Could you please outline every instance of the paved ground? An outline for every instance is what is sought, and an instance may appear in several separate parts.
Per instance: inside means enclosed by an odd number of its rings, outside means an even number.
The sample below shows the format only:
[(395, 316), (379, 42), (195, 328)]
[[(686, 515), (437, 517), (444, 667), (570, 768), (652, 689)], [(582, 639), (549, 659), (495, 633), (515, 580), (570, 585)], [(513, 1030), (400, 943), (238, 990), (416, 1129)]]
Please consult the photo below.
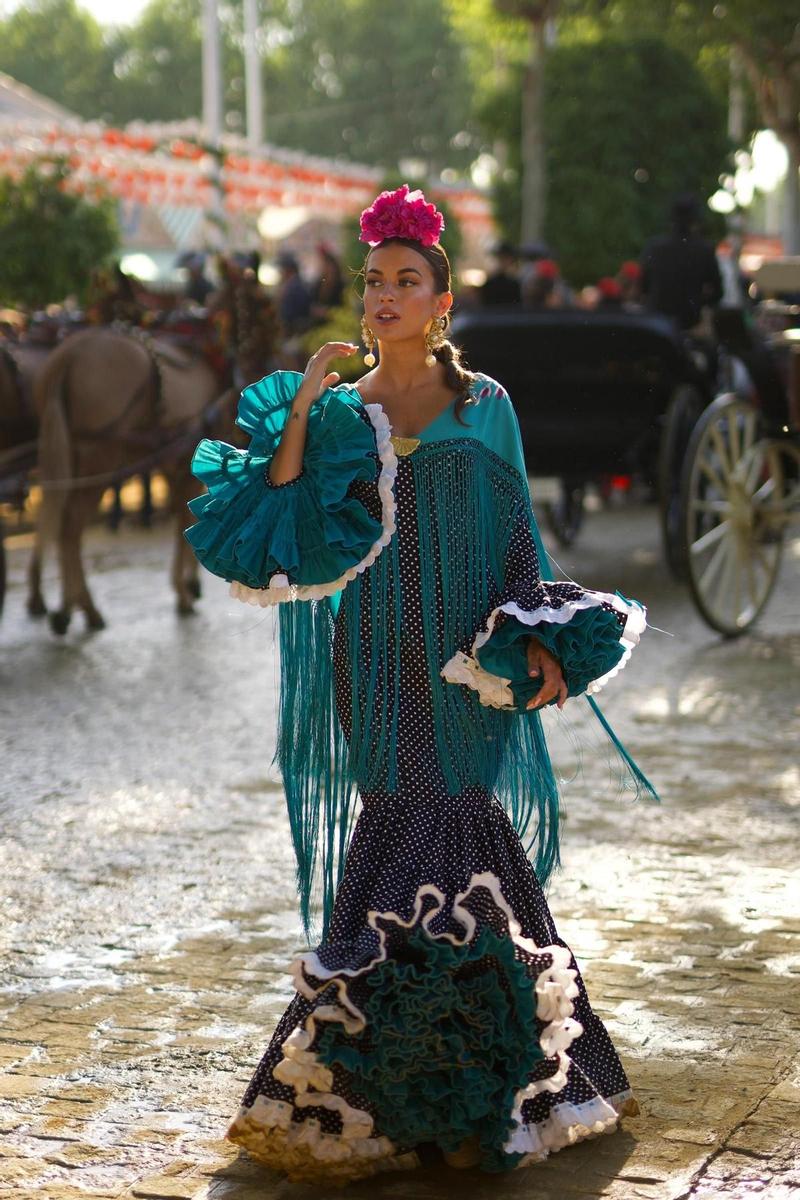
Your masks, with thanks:
[[(77, 627), (61, 642), (23, 615), (24, 539), (11, 548), (12, 584), (0, 633), (0, 722), (3, 908), (0, 923), (0, 1198), (183, 1197), (195, 1200), (303, 1200), (323, 1193), (287, 1184), (247, 1161), (220, 1138), (290, 992), (284, 966), (300, 943), (281, 790), (272, 772), (274, 647), (269, 620), (227, 599), (224, 585), (209, 581), (197, 617), (181, 622), (173, 614), (166, 582), (166, 535), (128, 530), (115, 537), (99, 529), (90, 537), (91, 576), (110, 628), (90, 637)], [(731, 644), (712, 637), (661, 567), (653, 511), (637, 509), (594, 516), (564, 568), (591, 586), (617, 588), (647, 601), (651, 622), (676, 636), (650, 632), (603, 704), (608, 714), (663, 792), (663, 806), (633, 806), (609, 785), (605, 755), (592, 752), (593, 727), (579, 704), (554, 732), (564, 773), (570, 776), (575, 732), (584, 743), (582, 776), (565, 785), (564, 869), (550, 893), (556, 920), (584, 966), (590, 993), (621, 1051), (644, 1111), (619, 1134), (570, 1148), (542, 1165), (503, 1179), (435, 1173), (388, 1177), (336, 1193), (341, 1196), (443, 1200), (457, 1190), (465, 1199), (609, 1197), (616, 1200), (800, 1195), (797, 1136), (800, 1089), (800, 896), (794, 877), (800, 804), (798, 755), (800, 632), (797, 608), (800, 542), (790, 546), (780, 586), (758, 633)]]

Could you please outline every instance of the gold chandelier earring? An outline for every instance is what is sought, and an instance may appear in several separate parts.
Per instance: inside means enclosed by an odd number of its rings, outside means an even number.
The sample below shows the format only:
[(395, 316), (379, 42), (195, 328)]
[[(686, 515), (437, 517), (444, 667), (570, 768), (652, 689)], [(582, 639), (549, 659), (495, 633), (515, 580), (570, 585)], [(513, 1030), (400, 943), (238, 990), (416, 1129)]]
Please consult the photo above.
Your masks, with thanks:
[(425, 343), (428, 352), (425, 359), (425, 363), (427, 367), (432, 368), (437, 362), (435, 351), (442, 345), (445, 340), (445, 336), (446, 322), (444, 317), (437, 316), (432, 319), (431, 324), (425, 336)]
[(365, 315), (361, 317), (361, 327), (362, 339), (367, 348), (367, 353), (364, 357), (364, 362), (367, 367), (375, 367), (376, 359), (373, 349), (375, 341), (374, 333), (367, 324)]

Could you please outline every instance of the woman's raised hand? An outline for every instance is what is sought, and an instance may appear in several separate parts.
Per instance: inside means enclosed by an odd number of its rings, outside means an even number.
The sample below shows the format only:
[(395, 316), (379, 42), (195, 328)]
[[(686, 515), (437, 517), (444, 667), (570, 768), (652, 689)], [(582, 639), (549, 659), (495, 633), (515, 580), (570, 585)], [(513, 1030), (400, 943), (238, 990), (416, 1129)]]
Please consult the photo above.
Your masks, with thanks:
[(332, 386), (341, 378), (338, 372), (327, 372), (327, 367), (332, 360), (342, 357), (348, 357), (357, 351), (358, 347), (354, 343), (336, 342), (327, 342), (308, 360), (300, 390), (310, 404), (317, 400), (327, 388)]

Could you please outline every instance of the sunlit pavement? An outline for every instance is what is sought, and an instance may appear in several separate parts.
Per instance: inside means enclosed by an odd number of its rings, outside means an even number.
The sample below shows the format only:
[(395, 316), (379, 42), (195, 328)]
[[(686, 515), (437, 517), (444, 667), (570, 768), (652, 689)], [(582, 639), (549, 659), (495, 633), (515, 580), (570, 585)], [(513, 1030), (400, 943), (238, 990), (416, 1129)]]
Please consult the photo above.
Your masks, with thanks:
[[(238, 1155), (221, 1137), (291, 991), (284, 967), (301, 942), (280, 786), (269, 767), (274, 739), (274, 644), (269, 617), (228, 600), (224, 584), (208, 578), (195, 618), (178, 619), (167, 583), (168, 535), (156, 532), (96, 530), (90, 538), (90, 576), (109, 628), (87, 636), (78, 617), (62, 641), (24, 614), (25, 544), (11, 545), (11, 587), (0, 631), (0, 790), (3, 831), (2, 990), (0, 994), (0, 1196), (66, 1200), (73, 1197), (304, 1198), (326, 1193), (289, 1184)], [(501, 1178), (444, 1171), (382, 1177), (329, 1195), (415, 1198), (647, 1198), (789, 1196), (800, 1184), (795, 1148), (800, 1087), (800, 894), (795, 873), (800, 805), (800, 614), (800, 542), (789, 546), (778, 590), (756, 634), (725, 644), (707, 630), (661, 564), (654, 510), (636, 509), (592, 516), (575, 551), (556, 557), (581, 582), (644, 599), (651, 623), (674, 636), (649, 630), (628, 667), (603, 696), (605, 711), (662, 793), (663, 805), (631, 804), (618, 789), (583, 702), (571, 703), (555, 738), (564, 775), (572, 775), (576, 740), (582, 742), (582, 773), (565, 785), (564, 865), (550, 893), (556, 919), (585, 969), (590, 995), (620, 1049), (643, 1110), (619, 1132), (567, 1149), (543, 1164)]]

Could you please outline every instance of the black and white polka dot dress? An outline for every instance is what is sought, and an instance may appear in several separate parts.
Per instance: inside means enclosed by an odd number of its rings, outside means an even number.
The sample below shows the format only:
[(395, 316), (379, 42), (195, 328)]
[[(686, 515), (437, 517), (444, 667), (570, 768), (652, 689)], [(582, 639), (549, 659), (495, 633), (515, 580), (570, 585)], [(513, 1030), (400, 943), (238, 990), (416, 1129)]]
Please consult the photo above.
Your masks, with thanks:
[[(467, 685), (448, 682), (431, 670), (420, 576), (421, 559), (436, 549), (420, 543), (415, 454), (399, 457), (395, 482), (396, 516), (391, 587), (399, 589), (403, 622), (385, 635), (399, 641), (399, 655), (384, 655), (380, 684), (399, 697), (395, 712), (396, 776), (394, 788), (364, 789), (326, 940), (293, 964), (297, 991), (253, 1076), (227, 1136), (257, 1158), (295, 1179), (336, 1183), (465, 1153), (485, 1172), (526, 1166), (583, 1137), (615, 1128), (620, 1114), (637, 1111), (629, 1083), (605, 1028), (592, 1011), (577, 965), (558, 935), (533, 867), (502, 804), (489, 786), (467, 786), (452, 795), (435, 726), (437, 688), (458, 688), (475, 703), (477, 736), (484, 736), (478, 717), (492, 712)], [(361, 637), (371, 643), (369, 591), (377, 563), (342, 593), (333, 642), (337, 711), (349, 739), (353, 697), (351, 604), (359, 602)], [(495, 608), (509, 600), (525, 611), (537, 609), (541, 589), (535, 543), (522, 525), (511, 536), (509, 571), (493, 597)], [(547, 596), (552, 609), (581, 603), (582, 590), (571, 584), (550, 584)], [(379, 511), (372, 484), (355, 484), (366, 506)], [(454, 651), (469, 654), (471, 638), (466, 629)], [(399, 680), (390, 677), (391, 662), (399, 662)]]

